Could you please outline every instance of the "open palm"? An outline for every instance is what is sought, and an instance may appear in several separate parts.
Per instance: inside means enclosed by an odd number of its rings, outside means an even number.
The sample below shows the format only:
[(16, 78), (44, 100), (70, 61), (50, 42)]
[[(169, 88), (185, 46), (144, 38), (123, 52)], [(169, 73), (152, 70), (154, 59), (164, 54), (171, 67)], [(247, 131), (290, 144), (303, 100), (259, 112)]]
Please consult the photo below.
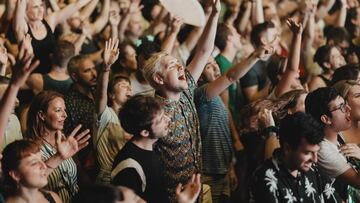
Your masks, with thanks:
[(81, 125), (78, 125), (71, 133), (67, 138), (63, 136), (61, 132), (57, 130), (56, 137), (56, 144), (57, 150), (63, 160), (70, 158), (83, 148), (88, 145), (88, 141), (90, 137), (88, 129), (84, 131), (77, 135), (76, 135), (79, 130), (81, 127)]

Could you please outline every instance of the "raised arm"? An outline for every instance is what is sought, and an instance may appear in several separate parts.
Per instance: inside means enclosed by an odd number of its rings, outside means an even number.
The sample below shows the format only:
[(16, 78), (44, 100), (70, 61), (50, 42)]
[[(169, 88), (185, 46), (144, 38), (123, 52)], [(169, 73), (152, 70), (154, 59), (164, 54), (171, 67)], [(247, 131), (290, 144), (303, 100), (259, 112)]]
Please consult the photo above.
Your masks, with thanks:
[(108, 22), (109, 18), (110, 6), (110, 0), (103, 0), (103, 3), (102, 8), (100, 14), (96, 19), (94, 23), (93, 22), (92, 27), (93, 33), (91, 34), (96, 34), (101, 32), (101, 30), (105, 27)]
[(282, 76), (281, 79), (275, 89), (275, 94), (276, 96), (280, 96), (285, 93), (291, 90), (292, 83), (293, 84), (294, 84), (299, 76), (300, 52), (301, 54), (301, 40), (303, 28), (302, 29), (302, 24), (296, 22), (292, 19), (288, 19), (286, 22), (293, 34), (287, 66), (285, 72)]
[(344, 27), (345, 25), (346, 18), (347, 14), (347, 0), (341, 0), (341, 4), (339, 14), (339, 18), (338, 16), (337, 21), (335, 25), (338, 27)]
[(73, 14), (78, 11), (90, 1), (88, 0), (79, 0), (78, 2), (74, 3), (68, 5), (62, 9), (58, 11), (54, 12), (46, 17), (45, 19), (53, 31), (54, 31), (56, 26), (61, 23), (67, 19)]
[(85, 20), (89, 18), (95, 9), (99, 1), (100, 0), (91, 0), (80, 12), (80, 16), (81, 20)]
[(326, 15), (327, 16), (329, 11), (332, 7), (335, 4), (336, 0), (326, 0), (318, 9), (317, 16), (315, 16), (319, 19), (323, 19)]
[(244, 1), (245, 10), (239, 21), (238, 25), (238, 29), (239, 33), (243, 34), (245, 31), (250, 19), (252, 7), (252, 2), (250, 1), (246, 1), (245, 3)]
[(247, 58), (240, 62), (230, 69), (224, 74), (212, 82), (208, 84), (208, 86), (206, 90), (206, 95), (208, 99), (211, 99), (219, 95), (230, 85), (234, 82), (238, 80), (247, 73), (260, 58), (264, 58), (271, 54), (273, 54), (274, 50), (272, 47), (265, 47), (258, 50), (257, 50)]
[(109, 41), (106, 41), (105, 45), (105, 49), (103, 55), (103, 67), (100, 71), (96, 91), (97, 89), (96, 99), (95, 104), (96, 102), (96, 113), (98, 116), (102, 114), (106, 107), (107, 103), (107, 91), (109, 80), (109, 74), (111, 66), (117, 59), (119, 55), (118, 45), (119, 41), (116, 39), (109, 39)]
[(111, 38), (116, 39), (119, 37), (118, 27), (121, 19), (120, 14), (115, 11), (111, 11), (110, 14), (109, 19), (109, 23), (111, 27)]
[(252, 25), (256, 25), (264, 22), (265, 21), (264, 19), (263, 4), (263, 0), (253, 0), (251, 6), (252, 4), (252, 15), (251, 22), (252, 20)]
[(161, 50), (170, 54), (171, 54), (179, 32), (180, 28), (182, 24), (182, 21), (179, 19), (175, 17), (174, 16), (171, 20), (169, 28), (169, 32), (165, 38), (162, 44), (161, 49)]
[(121, 20), (119, 24), (119, 37), (118, 37), (120, 42), (124, 42), (123, 41), (125, 38), (125, 32), (130, 20), (132, 14), (137, 13), (135, 12), (140, 12), (142, 6), (140, 6), (140, 0), (135, 0), (131, 2), (129, 9), (125, 12), (123, 16), (121, 16)]
[(28, 32), (28, 26), (26, 20), (26, 0), (18, 0), (17, 3), (15, 11), (15, 15), (13, 23), (13, 29), (14, 29), (17, 41), (19, 42), (23, 41), (24, 38), (26, 33)]
[(195, 55), (193, 59), (187, 68), (191, 74), (196, 82), (199, 78), (207, 62), (208, 58), (213, 50), (214, 46), (215, 37), (220, 10), (220, 0), (214, 0), (211, 13), (204, 30), (200, 38), (196, 51)]
[[(27, 51), (24, 46), (24, 41), (20, 48), (17, 63), (14, 68), (10, 83), (5, 92), (3, 97), (0, 102), (0, 143), (2, 142), (8, 121), (10, 115), (15, 104), (17, 94), (20, 88), (20, 87), (24, 85), (31, 72), (39, 65), (39, 61), (32, 61), (33, 57), (33, 53)], [(29, 37), (25, 37), (24, 40), (30, 40)]]

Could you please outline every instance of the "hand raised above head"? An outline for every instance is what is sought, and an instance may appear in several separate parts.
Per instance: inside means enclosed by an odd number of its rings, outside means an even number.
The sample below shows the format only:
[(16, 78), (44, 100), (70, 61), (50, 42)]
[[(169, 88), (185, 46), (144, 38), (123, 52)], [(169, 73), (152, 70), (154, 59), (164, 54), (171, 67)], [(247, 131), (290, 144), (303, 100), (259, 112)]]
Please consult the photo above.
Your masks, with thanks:
[(114, 39), (110, 38), (109, 40), (105, 42), (105, 47), (103, 55), (103, 59), (105, 67), (105, 70), (103, 71), (109, 71), (112, 64), (117, 60), (119, 55), (119, 51), (118, 47), (119, 41), (118, 39)]
[(31, 44), (31, 37), (27, 34), (23, 40), (20, 46), (19, 53), (16, 62), (15, 67), (14, 65), (12, 72), (13, 70), (11, 81), (11, 83), (19, 87), (23, 86), (25, 83), (31, 72), (38, 66), (40, 62), (38, 60), (34, 61), (33, 60), (34, 56), (33, 54), (33, 50)]
[(112, 12), (111, 10), (109, 17), (109, 21), (110, 25), (118, 25), (120, 23), (121, 17), (117, 12), (113, 10)]
[(288, 18), (286, 21), (286, 23), (291, 31), (295, 34), (302, 34), (303, 28), (302, 24), (297, 22), (292, 18)]

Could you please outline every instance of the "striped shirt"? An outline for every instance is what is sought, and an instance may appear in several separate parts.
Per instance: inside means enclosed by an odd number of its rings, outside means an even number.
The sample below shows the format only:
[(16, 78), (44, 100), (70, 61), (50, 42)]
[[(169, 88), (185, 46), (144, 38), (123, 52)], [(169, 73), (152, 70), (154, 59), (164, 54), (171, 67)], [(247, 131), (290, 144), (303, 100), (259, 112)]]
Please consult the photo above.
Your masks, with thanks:
[(110, 176), (113, 164), (115, 157), (123, 147), (126, 142), (125, 136), (125, 132), (122, 128), (118, 117), (113, 109), (107, 106), (104, 111), (100, 116), (99, 120), (97, 120), (94, 132), (97, 134), (93, 137), (93, 141), (96, 152), (98, 162), (100, 166), (100, 170), (96, 180), (96, 182), (106, 184), (110, 184), (110, 180), (111, 180)]
[[(61, 163), (57, 168), (52, 171), (48, 178), (48, 184), (45, 189), (55, 192), (59, 195), (63, 203), (70, 203), (72, 199), (77, 193), (79, 188), (77, 182), (77, 170), (76, 165), (72, 158), (69, 158)], [(46, 160), (50, 158), (56, 154), (57, 150), (49, 144), (44, 142), (41, 148), (42, 157)]]
[(233, 154), (232, 141), (231, 134), (229, 126), (229, 119), (227, 110), (223, 102), (219, 96), (214, 97), (210, 100), (207, 99), (206, 94), (207, 84), (205, 84), (195, 90), (195, 102), (197, 110), (200, 123), (200, 129), (202, 137), (202, 154), (203, 166), (202, 171), (206, 174), (227, 174), (232, 158)]

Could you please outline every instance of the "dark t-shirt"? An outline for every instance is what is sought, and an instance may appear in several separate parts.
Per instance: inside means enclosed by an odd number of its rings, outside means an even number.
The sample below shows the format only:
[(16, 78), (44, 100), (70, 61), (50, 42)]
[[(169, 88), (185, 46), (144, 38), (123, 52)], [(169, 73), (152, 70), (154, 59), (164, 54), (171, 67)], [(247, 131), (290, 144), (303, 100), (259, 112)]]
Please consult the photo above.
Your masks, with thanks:
[(243, 76), (240, 80), (242, 89), (258, 85), (258, 89), (259, 91), (263, 89), (266, 85), (268, 76), (267, 77), (267, 73), (266, 68), (269, 60), (266, 61), (258, 60), (254, 65), (248, 72), (247, 74)]
[(113, 165), (113, 169), (121, 162), (126, 159), (131, 158), (135, 160), (140, 164), (145, 175), (146, 182), (146, 186), (144, 192), (142, 190), (142, 185), (143, 183), (137, 171), (133, 168), (126, 168), (120, 171), (112, 180), (112, 184), (125, 186), (134, 190), (137, 194), (150, 203), (160, 202), (164, 202), (164, 187), (161, 181), (161, 170), (160, 163), (158, 158), (154, 152), (142, 149), (135, 145), (132, 141), (128, 141), (116, 157)]

